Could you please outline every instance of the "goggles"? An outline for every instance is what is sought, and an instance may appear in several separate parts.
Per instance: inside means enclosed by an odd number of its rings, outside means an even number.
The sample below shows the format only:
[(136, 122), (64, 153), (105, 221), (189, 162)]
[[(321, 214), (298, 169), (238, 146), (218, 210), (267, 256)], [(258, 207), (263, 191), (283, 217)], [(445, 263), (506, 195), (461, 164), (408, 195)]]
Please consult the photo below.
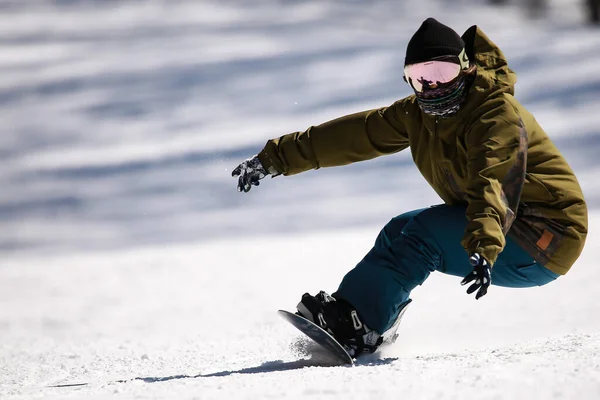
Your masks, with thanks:
[(429, 61), (407, 65), (404, 69), (404, 80), (408, 83), (418, 92), (423, 92), (424, 89), (436, 89), (452, 83), (461, 75), (463, 70), (469, 68), (469, 62), (464, 49), (458, 56), (444, 56), (435, 58)]

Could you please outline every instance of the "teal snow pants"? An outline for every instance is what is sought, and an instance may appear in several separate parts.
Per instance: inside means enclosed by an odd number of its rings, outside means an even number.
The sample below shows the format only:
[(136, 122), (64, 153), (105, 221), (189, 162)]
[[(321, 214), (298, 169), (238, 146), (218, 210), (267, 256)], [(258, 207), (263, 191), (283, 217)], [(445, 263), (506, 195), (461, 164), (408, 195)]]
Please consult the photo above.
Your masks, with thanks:
[[(374, 246), (358, 264), (343, 279), (335, 295), (345, 299), (356, 308), (364, 323), (371, 328), (381, 333), (390, 327), (396, 319), (401, 304), (408, 300), (411, 291), (426, 280), (431, 272), (438, 271), (463, 278), (472, 271), (467, 254), (460, 242), (467, 224), (465, 213), (465, 206), (438, 205), (405, 213), (394, 218), (382, 229), (375, 242)], [(555, 280), (559, 275), (536, 263), (534, 259), (507, 236), (507, 243), (494, 265), (491, 276), (493, 285), (517, 288), (540, 286)]]

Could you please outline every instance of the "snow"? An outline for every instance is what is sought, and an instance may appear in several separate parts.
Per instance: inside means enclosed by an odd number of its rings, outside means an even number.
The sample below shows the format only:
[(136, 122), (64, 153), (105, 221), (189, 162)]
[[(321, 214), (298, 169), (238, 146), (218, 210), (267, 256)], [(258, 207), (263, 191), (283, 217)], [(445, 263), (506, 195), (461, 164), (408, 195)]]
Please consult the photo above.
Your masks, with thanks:
[[(583, 26), (581, 5), (573, 0), (552, 0), (548, 20), (528, 21), (516, 5), (492, 10), (482, 1), (260, 1), (41, 1), (6, 1), (0, 6), (2, 38), (0, 42), (0, 153), (3, 159), (0, 188), (0, 399), (113, 399), (373, 398), (442, 399), (597, 399), (600, 395), (600, 333), (596, 228), (600, 223), (597, 151), (600, 120), (600, 36), (597, 29)], [(237, 193), (230, 169), (259, 150), (267, 139), (353, 112), (386, 105), (409, 94), (400, 72), (408, 38), (426, 16), (435, 17), (461, 31), (476, 23), (502, 48), (519, 77), (517, 96), (536, 116), (575, 169), (590, 206), (590, 233), (584, 253), (568, 275), (545, 287), (523, 290), (493, 287), (479, 302), (465, 294), (459, 278), (435, 274), (412, 294), (413, 301), (402, 322), (398, 343), (359, 360), (355, 367), (333, 367), (325, 353), (301, 337), (274, 313), (278, 308), (292, 310), (303, 292), (334, 291), (343, 275), (364, 256), (382, 225), (400, 212), (440, 202), (404, 153), (342, 168), (325, 169), (288, 178), (269, 179), (246, 195)]]

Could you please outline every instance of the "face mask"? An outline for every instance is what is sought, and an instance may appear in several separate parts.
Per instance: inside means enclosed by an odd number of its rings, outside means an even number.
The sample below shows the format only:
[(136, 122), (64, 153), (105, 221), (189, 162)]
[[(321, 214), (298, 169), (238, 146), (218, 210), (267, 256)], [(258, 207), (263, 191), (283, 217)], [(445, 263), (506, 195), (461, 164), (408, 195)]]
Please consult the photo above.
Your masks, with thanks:
[(454, 116), (459, 110), (461, 105), (466, 98), (467, 93), (466, 76), (462, 74), (455, 81), (447, 85), (443, 85), (433, 89), (426, 89), (422, 91), (414, 90), (419, 105), (424, 113), (445, 118)]

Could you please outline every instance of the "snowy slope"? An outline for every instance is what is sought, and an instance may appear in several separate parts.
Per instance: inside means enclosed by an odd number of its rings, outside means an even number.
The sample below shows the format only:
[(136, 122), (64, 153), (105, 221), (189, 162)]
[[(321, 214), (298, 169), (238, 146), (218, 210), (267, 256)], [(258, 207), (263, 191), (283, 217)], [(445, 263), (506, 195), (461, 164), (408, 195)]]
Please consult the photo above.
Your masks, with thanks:
[[(596, 399), (600, 397), (600, 334), (596, 227), (600, 224), (597, 150), (600, 136), (600, 32), (583, 26), (578, 3), (569, 0), (553, 1), (549, 21), (527, 22), (516, 7), (491, 10), (480, 1), (229, 1), (122, 1), (3, 2), (0, 6), (0, 111), (0, 153), (4, 162), (0, 174), (0, 399), (63, 398), (172, 398), (177, 399), (288, 398), (527, 399)], [(277, 308), (293, 309), (302, 293), (335, 289), (343, 274), (366, 253), (381, 225), (400, 212), (440, 201), (403, 154), (349, 166), (267, 181), (247, 195), (237, 193), (230, 172), (237, 162), (257, 152), (267, 139), (355, 111), (386, 105), (410, 93), (400, 74), (407, 39), (426, 16), (433, 16), (461, 31), (476, 23), (503, 49), (519, 78), (517, 97), (531, 109), (576, 170), (591, 208), (589, 244), (572, 272), (547, 287), (529, 290), (494, 288), (479, 302), (466, 295), (457, 278), (436, 274), (414, 292), (396, 345), (361, 360), (356, 367), (326, 367), (331, 361), (275, 315)]]
[[(28, 399), (43, 395), (64, 398), (223, 398), (374, 398), (400, 396), (422, 399), (517, 399), (524, 398), (595, 399), (600, 392), (600, 327), (596, 283), (600, 276), (594, 262), (600, 254), (591, 245), (570, 275), (546, 287), (526, 291), (492, 287), (488, 296), (478, 302), (465, 295), (458, 278), (436, 274), (413, 293), (413, 304), (405, 316), (398, 343), (360, 361), (356, 367), (326, 367), (331, 362), (317, 349), (300, 341), (295, 330), (276, 317), (276, 308), (292, 309), (303, 290), (333, 289), (343, 274), (366, 250), (375, 231), (369, 228), (353, 231), (255, 238), (232, 249), (228, 239), (202, 244), (60, 257), (49, 260), (26, 260), (8, 263), (1, 271), (0, 318), (3, 336), (0, 346), (0, 387), (9, 398)], [(52, 388), (46, 386), (82, 383), (87, 386)], [(296, 255), (293, 262), (281, 262), (292, 253)]]

